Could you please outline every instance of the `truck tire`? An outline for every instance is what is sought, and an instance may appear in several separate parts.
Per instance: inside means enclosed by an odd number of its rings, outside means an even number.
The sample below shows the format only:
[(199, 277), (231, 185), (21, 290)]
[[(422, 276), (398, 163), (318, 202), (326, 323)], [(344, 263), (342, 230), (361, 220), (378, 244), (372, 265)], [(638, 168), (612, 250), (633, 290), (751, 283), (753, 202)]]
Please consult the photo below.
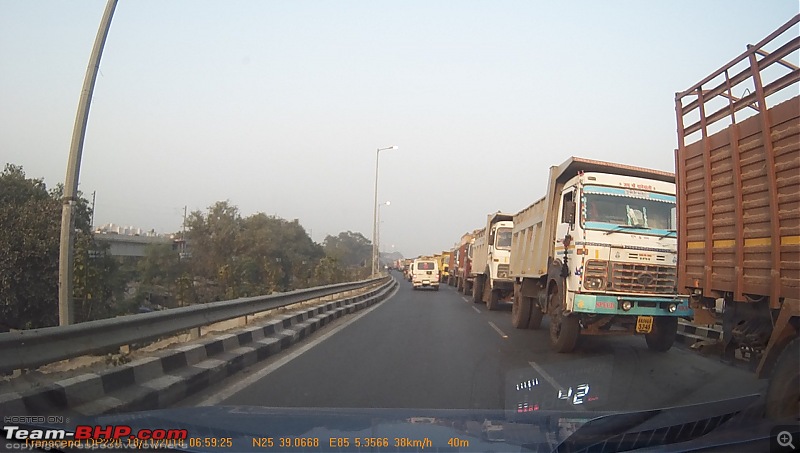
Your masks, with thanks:
[(658, 352), (667, 352), (673, 345), (677, 335), (677, 329), (678, 321), (676, 317), (657, 317), (654, 319), (653, 332), (644, 335), (648, 347), (651, 351)]
[(474, 303), (482, 303), (483, 288), (484, 284), (483, 279), (481, 275), (476, 275), (473, 281), (472, 290), (472, 298)]
[(766, 395), (766, 416), (773, 421), (789, 420), (796, 420), (800, 415), (798, 411), (800, 404), (800, 338), (795, 338), (786, 345), (778, 357), (769, 379)]
[(540, 307), (531, 300), (531, 312), (527, 328), (530, 329), (535, 330), (540, 328), (545, 313), (541, 311)]
[(464, 293), (464, 290), (463, 279), (456, 277), (456, 289), (458, 293)]
[(486, 306), (489, 311), (493, 311), (497, 310), (499, 306), (500, 294), (500, 290), (495, 289), (491, 289), (486, 299)]
[(568, 353), (573, 351), (577, 343), (580, 332), (579, 318), (575, 317), (565, 316), (564, 311), (564, 299), (557, 285), (552, 285), (550, 292), (550, 299), (549, 306), (552, 307), (552, 314), (550, 318), (550, 334), (551, 346), (554, 351), (560, 353)]
[(515, 291), (512, 307), (512, 326), (518, 329), (527, 329), (531, 310), (531, 299), (520, 295), (519, 293)]

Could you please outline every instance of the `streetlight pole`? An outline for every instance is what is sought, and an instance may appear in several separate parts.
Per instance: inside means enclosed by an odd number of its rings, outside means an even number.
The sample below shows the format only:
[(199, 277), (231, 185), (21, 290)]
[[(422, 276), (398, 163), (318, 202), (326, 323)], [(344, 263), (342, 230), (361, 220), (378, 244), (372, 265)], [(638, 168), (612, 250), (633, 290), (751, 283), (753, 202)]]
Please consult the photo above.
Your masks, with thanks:
[(96, 37), (85, 76), (84, 82), (74, 125), (62, 202), (62, 214), (59, 257), (59, 325), (74, 324), (73, 288), (74, 228), (74, 207), (77, 200), (77, 193), (80, 165), (91, 100), (102, 54), (112, 18), (117, 4), (117, 0), (108, 0)]
[(381, 252), (380, 247), (380, 227), (381, 221), (380, 219), (381, 209), (384, 205), (388, 206), (390, 205), (390, 201), (385, 201), (387, 202), (380, 203), (379, 206), (377, 220), (378, 227), (377, 230), (376, 242), (376, 246), (378, 250), (378, 267), (380, 267), (380, 261), (379, 256)]
[(378, 265), (377, 234), (378, 226), (377, 222), (378, 210), (378, 179), (379, 161), (380, 151), (398, 149), (397, 145), (384, 148), (378, 148), (376, 154), (375, 184), (374, 191), (374, 200), (373, 223), (372, 246), (372, 275), (375, 276), (378, 272)]

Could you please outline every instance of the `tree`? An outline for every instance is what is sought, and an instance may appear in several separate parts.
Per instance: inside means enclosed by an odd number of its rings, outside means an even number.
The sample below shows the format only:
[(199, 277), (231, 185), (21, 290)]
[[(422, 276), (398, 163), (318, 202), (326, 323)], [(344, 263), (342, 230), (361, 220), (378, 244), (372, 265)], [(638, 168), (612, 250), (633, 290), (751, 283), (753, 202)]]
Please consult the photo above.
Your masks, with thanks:
[(323, 245), (326, 255), (335, 259), (344, 265), (350, 267), (364, 267), (371, 262), (372, 247), (372, 243), (360, 233), (356, 232), (349, 231), (342, 232), (337, 236), (327, 235), (324, 241)]
[(58, 266), (60, 223), (60, 203), (49, 194), (42, 179), (27, 179), (22, 167), (8, 164), (0, 175), (0, 259), (0, 322), (7, 328), (24, 329), (58, 324)]
[[(8, 164), (0, 175), (0, 248), (3, 252), (0, 256), (0, 318), (4, 328), (26, 329), (58, 325), (58, 274), (62, 185), (48, 192), (43, 180), (27, 178), (22, 167)], [(92, 239), (90, 228), (91, 211), (88, 201), (79, 194), (75, 206), (74, 281), (75, 320), (79, 322), (111, 316), (114, 297), (121, 295), (125, 283), (118, 272), (117, 263), (105, 253), (107, 248), (96, 245)]]

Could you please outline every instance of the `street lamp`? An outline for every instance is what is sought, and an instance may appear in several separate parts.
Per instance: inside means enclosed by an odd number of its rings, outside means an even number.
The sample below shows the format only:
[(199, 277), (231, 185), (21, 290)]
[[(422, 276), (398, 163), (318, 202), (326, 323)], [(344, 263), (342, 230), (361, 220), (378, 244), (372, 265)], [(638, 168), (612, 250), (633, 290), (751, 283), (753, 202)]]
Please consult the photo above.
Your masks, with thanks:
[(380, 219), (381, 209), (384, 205), (388, 206), (390, 205), (390, 201), (386, 201), (379, 204), (379, 206), (377, 218), (377, 223), (378, 225), (376, 239), (376, 246), (378, 250), (378, 263), (380, 264), (379, 256), (380, 254), (380, 227), (381, 221)]
[(377, 221), (378, 211), (378, 178), (379, 160), (380, 152), (386, 150), (394, 150), (399, 148), (395, 145), (390, 147), (382, 148), (378, 148), (376, 154), (375, 186), (374, 191), (374, 210), (373, 214), (372, 257), (372, 276), (376, 275), (378, 271), (378, 255), (377, 242), (378, 238), (377, 235), (378, 225)]

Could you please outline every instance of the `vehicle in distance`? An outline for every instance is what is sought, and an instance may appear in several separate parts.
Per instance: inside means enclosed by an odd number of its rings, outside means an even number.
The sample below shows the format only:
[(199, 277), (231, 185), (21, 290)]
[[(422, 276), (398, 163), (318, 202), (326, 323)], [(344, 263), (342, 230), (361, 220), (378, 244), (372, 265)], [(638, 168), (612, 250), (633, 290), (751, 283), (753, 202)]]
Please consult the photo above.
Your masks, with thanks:
[(437, 260), (432, 258), (428, 258), (424, 259), (416, 259), (412, 265), (412, 281), (413, 289), (426, 288), (433, 288), (435, 291), (439, 289), (440, 274)]
[(472, 286), (474, 279), (471, 274), (472, 250), (475, 234), (480, 230), (476, 230), (463, 234), (457, 247), (456, 252), (457, 256), (456, 261), (456, 268), (451, 271), (451, 275), (454, 275), (454, 284), (458, 292), (465, 294), (472, 294)]
[(487, 216), (486, 226), (475, 234), (472, 249), (471, 273), (474, 280), (472, 287), (473, 303), (485, 303), (489, 310), (497, 310), (500, 301), (510, 298), (513, 294), (513, 280), (510, 275), (510, 264), (513, 220), (511, 215), (498, 212)]
[(545, 313), (550, 317), (550, 343), (555, 351), (564, 353), (573, 351), (580, 335), (644, 334), (648, 348), (657, 351), (667, 351), (676, 339), (678, 318), (689, 318), (692, 314), (686, 297), (676, 295), (677, 259), (675, 227), (675, 186), (673, 173), (573, 157), (560, 165), (551, 167), (547, 192), (542, 198), (513, 216), (513, 237), (511, 247), (511, 276), (515, 282), (511, 324), (520, 329), (538, 329)]

